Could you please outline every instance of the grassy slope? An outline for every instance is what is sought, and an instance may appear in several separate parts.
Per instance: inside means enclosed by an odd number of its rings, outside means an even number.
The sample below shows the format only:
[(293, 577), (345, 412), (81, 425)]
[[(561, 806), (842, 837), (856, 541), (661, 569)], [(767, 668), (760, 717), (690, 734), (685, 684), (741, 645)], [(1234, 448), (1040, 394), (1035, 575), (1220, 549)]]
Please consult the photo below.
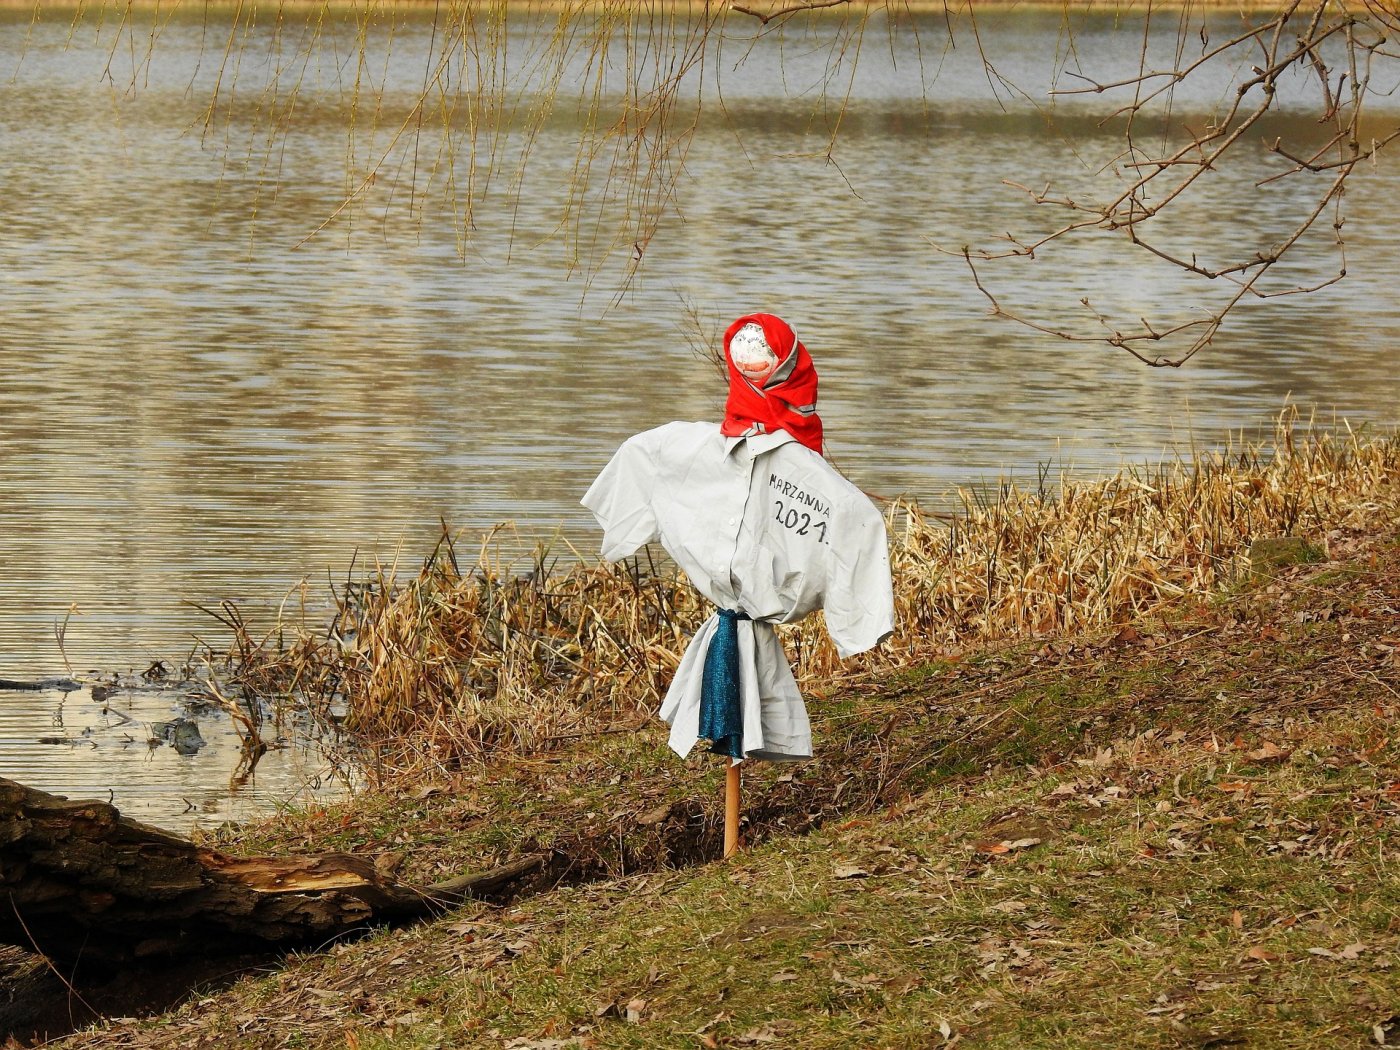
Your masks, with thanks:
[(67, 1046), (564, 1047), (1164, 1046), (1356, 1047), (1400, 1013), (1400, 746), (1393, 727), (1400, 704), (1400, 542), (1390, 521), (1382, 538), (1333, 548), (1333, 558), (1111, 635), (1034, 645), (913, 669), (894, 681), (863, 683), (812, 705), (824, 755), (796, 771), (760, 767), (749, 779), (752, 847), (733, 863), (670, 867), (716, 850), (717, 763), (669, 759), (656, 726), (585, 742), (571, 753), (522, 762), (398, 798), (365, 799), (344, 810), (291, 817), (241, 844), (405, 852), (403, 872), (417, 879), (473, 868), (525, 849), (555, 848), (574, 865), (553, 875), (590, 880), (530, 896), (505, 909), (476, 904), (433, 924), (340, 945), (147, 1022), (118, 1022), (69, 1038)]

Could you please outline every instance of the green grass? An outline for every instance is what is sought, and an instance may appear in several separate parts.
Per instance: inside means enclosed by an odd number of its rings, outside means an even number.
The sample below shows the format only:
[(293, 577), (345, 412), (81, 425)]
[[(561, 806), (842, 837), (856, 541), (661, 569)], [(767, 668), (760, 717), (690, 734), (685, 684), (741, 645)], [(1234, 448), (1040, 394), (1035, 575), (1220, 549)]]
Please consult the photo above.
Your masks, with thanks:
[(576, 749), (490, 766), (447, 783), (282, 820), (237, 844), (248, 851), (305, 847), (405, 853), (404, 874), (424, 881), (483, 867), (525, 849), (555, 848), (579, 859), (581, 884), (543, 885), (509, 908), (473, 904), (435, 923), (330, 947), (150, 1022), (118, 1022), (69, 1040), (71, 1046), (548, 1047), (1056, 1048), (1159, 1047), (1355, 1048), (1400, 1008), (1400, 811), (1400, 660), (1390, 647), (1400, 595), (1400, 550), (1380, 545), (1333, 566), (1300, 568), (1218, 607), (1141, 626), (1135, 639), (1108, 632), (939, 663), (812, 701), (819, 759), (796, 769), (758, 766), (745, 776), (753, 845), (730, 862), (674, 867), (716, 851), (722, 765), (705, 755), (677, 762), (657, 726), (581, 741)]
[[(1178, 802), (1182, 781), (1166, 780), (1139, 792), (1136, 771), (1122, 761), (1096, 768), (1090, 778), (1011, 773), (984, 782), (977, 793), (939, 789), (910, 800), (893, 813), (754, 850), (732, 864), (573, 889), (530, 902), (508, 914), (510, 935), (524, 946), (518, 957), (414, 982), (415, 996), (436, 1020), (433, 1033), (386, 1034), (364, 1025), (365, 1046), (500, 1045), (504, 1039), (581, 1039), (581, 1045), (640, 1048), (739, 1045), (911, 1047), (940, 1045), (939, 1024), (976, 1046), (1356, 1046), (1391, 1007), (1400, 892), (1389, 868), (1400, 860), (1400, 831), (1393, 813), (1379, 826), (1357, 814), (1355, 803), (1383, 789), (1395, 766), (1350, 764), (1301, 810), (1289, 800), (1320, 787), (1317, 762), (1213, 765), (1194, 748), (1183, 780), (1193, 794)], [(1302, 825), (1328, 830), (1315, 857), (1275, 848)], [(445, 945), (446, 932), (429, 930), (387, 939)], [(1224, 788), (1247, 769), (1253, 778), (1247, 798)], [(1041, 840), (996, 854), (999, 845), (1033, 838)], [(385, 945), (363, 945), (347, 954), (383, 952)]]
[(309, 987), (336, 989), (365, 1014), (301, 1032), (302, 1045), (380, 1047), (575, 1045), (626, 1048), (772, 1045), (810, 1048), (966, 1046), (991, 1047), (1356, 1047), (1394, 1010), (1400, 928), (1400, 749), (1388, 737), (1395, 710), (1347, 707), (1288, 724), (1287, 757), (1263, 759), (1254, 740), (1215, 751), (1208, 739), (1119, 738), (1109, 758), (1081, 756), (1049, 771), (1006, 768), (975, 783), (932, 788), (888, 809), (793, 839), (773, 839), (730, 862), (561, 889), (502, 912), (477, 906), (430, 926), (342, 946), (261, 983), (263, 1008), (279, 1015)]

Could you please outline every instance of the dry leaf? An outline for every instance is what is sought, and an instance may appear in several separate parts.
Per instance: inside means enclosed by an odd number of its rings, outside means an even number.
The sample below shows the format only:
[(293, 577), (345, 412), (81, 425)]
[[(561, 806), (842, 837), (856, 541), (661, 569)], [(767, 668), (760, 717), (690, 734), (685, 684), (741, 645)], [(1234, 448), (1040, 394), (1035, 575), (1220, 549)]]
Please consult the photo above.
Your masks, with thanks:
[(1037, 837), (1027, 837), (1014, 840), (1003, 840), (998, 842), (980, 843), (976, 846), (977, 851), (993, 855), (1002, 855), (1013, 851), (1032, 847), (1041, 844), (1043, 840)]
[(839, 880), (869, 877), (869, 872), (864, 869), (854, 865), (846, 864), (839, 864), (834, 867), (833, 872), (834, 878)]
[(793, 970), (784, 970), (773, 974), (769, 979), (769, 984), (778, 984), (798, 980), (798, 975)]
[(1356, 943), (1350, 944), (1335, 952), (1325, 948), (1317, 947), (1306, 949), (1309, 954), (1336, 961), (1355, 961), (1368, 948), (1365, 944)]
[(1372, 1037), (1376, 1044), (1382, 1046), (1393, 1046), (1400, 1045), (1400, 1013), (1372, 1026)]
[(765, 1027), (752, 1029), (736, 1037), (735, 1042), (742, 1045), (769, 1044), (778, 1042), (778, 1032), (771, 1026), (763, 1026)]
[(1270, 962), (1278, 960), (1279, 956), (1259, 946), (1253, 946), (1246, 953), (1246, 957), (1253, 960), (1263, 962)]
[(1292, 753), (1291, 749), (1282, 749), (1270, 741), (1265, 741), (1260, 748), (1246, 753), (1245, 757), (1249, 760), (1257, 763), (1288, 760)]
[(1028, 904), (1024, 901), (1016, 899), (1009, 899), (997, 903), (990, 906), (988, 910), (993, 911), (1010, 914), (1022, 912), (1028, 908)]

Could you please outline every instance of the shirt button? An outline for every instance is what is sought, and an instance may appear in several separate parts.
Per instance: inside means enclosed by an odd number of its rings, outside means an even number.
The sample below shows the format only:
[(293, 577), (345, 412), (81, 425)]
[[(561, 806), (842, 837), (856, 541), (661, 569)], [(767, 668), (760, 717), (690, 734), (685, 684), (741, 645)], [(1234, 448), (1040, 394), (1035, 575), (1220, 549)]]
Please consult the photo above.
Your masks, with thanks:
[(728, 521), (728, 525), (732, 526), (736, 524), (736, 519), (730, 518)]

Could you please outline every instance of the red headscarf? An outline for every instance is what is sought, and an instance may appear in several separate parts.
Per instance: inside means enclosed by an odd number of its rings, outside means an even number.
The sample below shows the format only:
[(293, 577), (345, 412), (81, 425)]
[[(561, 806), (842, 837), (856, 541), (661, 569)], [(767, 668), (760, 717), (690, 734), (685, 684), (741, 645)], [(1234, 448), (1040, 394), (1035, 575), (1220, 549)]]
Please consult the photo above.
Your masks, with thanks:
[[(724, 333), (723, 346), (729, 377), (729, 393), (721, 433), (730, 437), (785, 430), (801, 443), (821, 454), (823, 427), (816, 410), (818, 377), (809, 353), (788, 324), (774, 315), (761, 313), (740, 317)], [(730, 354), (730, 343), (741, 328), (750, 323), (761, 325), (766, 341), (780, 362), (760, 388), (740, 373)]]

